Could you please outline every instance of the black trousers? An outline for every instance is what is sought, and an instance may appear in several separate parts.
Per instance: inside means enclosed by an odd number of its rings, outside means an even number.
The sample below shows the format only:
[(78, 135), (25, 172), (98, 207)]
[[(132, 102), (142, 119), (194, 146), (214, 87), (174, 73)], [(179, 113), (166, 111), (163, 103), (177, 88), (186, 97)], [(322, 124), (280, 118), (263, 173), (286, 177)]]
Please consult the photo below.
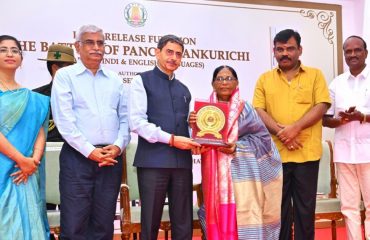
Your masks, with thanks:
[(117, 158), (118, 162), (115, 166), (99, 167), (97, 163), (86, 158), (81, 154), (66, 143), (62, 147), (60, 158), (60, 176), (61, 210), (61, 239), (66, 240), (85, 240), (89, 239), (98, 240), (112, 240), (114, 228), (113, 224), (114, 220), (118, 194), (121, 181), (122, 171), (122, 161), (120, 157)]
[(167, 193), (169, 206), (169, 210), (171, 225), (171, 239), (178, 240), (192, 240), (192, 169), (164, 168), (137, 168), (139, 189), (141, 201), (141, 240), (156, 240), (157, 237), (164, 205)]
[(319, 161), (309, 161), (311, 162), (299, 163), (283, 163), (283, 193), (282, 198), (281, 221), (281, 225), (280, 240), (287, 240), (291, 239), (291, 230), (292, 224), (294, 221), (294, 238), (300, 240), (314, 240), (314, 228), (316, 200), (318, 176), (319, 165)]

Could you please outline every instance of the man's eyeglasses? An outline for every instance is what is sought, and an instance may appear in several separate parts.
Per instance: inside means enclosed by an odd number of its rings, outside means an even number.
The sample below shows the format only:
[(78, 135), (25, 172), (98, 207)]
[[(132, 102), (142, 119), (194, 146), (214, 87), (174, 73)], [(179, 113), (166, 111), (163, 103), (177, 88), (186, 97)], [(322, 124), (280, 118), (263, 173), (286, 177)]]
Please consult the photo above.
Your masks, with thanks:
[(9, 52), (13, 55), (21, 55), (21, 50), (20, 50), (17, 48), (0, 48), (0, 54), (5, 55), (9, 53)]
[(236, 80), (236, 78), (232, 76), (222, 77), (223, 76), (219, 76), (214, 79), (218, 82), (222, 82), (225, 81), (230, 82), (234, 80)]
[(78, 41), (81, 43), (89, 47), (94, 47), (96, 44), (99, 48), (104, 46), (105, 45), (104, 41), (100, 40), (96, 41), (92, 40), (86, 40), (82, 41)]

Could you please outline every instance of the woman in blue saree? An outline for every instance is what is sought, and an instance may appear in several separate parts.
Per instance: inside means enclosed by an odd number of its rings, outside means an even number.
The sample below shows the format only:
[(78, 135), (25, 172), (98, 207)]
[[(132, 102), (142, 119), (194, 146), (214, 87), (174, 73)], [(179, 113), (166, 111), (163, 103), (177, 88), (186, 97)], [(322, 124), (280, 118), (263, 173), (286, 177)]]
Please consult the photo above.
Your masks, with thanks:
[(3, 35), (0, 38), (0, 239), (13, 240), (13, 239), (36, 240), (48, 239), (48, 235), (49, 229), (46, 215), (45, 202), (45, 171), (43, 158), (46, 137), (45, 124), (47, 122), (49, 101), (48, 97), (44, 96), (21, 87), (15, 80), (16, 71), (19, 67), (23, 59), (20, 43), (13, 36)]

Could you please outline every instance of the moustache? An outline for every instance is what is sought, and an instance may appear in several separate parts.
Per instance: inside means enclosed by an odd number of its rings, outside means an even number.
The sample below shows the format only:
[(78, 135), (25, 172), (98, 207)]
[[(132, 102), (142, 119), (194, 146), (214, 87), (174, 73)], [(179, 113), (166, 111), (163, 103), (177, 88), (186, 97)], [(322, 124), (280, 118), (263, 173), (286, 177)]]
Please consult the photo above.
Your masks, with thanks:
[(356, 57), (352, 57), (349, 59), (350, 61), (354, 59), (357, 60), (359, 59)]
[(92, 51), (88, 53), (90, 54), (94, 54), (103, 55), (103, 52), (97, 51)]
[(176, 61), (171, 60), (167, 62), (170, 64), (177, 65)]
[(287, 60), (291, 60), (288, 56), (284, 56), (280, 58), (280, 61)]

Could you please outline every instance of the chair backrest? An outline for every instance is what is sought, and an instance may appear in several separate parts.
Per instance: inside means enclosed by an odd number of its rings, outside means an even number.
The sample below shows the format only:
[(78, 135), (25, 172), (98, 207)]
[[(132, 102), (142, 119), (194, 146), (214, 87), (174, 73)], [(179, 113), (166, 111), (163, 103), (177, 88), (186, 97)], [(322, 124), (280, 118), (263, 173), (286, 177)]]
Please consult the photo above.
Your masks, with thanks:
[(46, 187), (46, 202), (49, 203), (56, 204), (60, 204), (59, 181), (59, 157), (63, 142), (47, 142), (46, 145), (45, 157)]
[(139, 198), (139, 194), (137, 178), (137, 171), (136, 167), (133, 166), (134, 159), (137, 147), (137, 143), (133, 142), (130, 142), (126, 148), (124, 162), (124, 168), (125, 168), (123, 172), (124, 176), (123, 177), (123, 183), (127, 184), (129, 186), (130, 200), (138, 200)]
[(335, 197), (336, 193), (335, 183), (333, 186), (334, 181), (336, 183), (333, 159), (333, 154), (332, 143), (328, 140), (322, 142), (322, 146), (323, 150), (319, 166), (318, 185), (317, 192), (321, 194), (327, 195), (329, 197)]

